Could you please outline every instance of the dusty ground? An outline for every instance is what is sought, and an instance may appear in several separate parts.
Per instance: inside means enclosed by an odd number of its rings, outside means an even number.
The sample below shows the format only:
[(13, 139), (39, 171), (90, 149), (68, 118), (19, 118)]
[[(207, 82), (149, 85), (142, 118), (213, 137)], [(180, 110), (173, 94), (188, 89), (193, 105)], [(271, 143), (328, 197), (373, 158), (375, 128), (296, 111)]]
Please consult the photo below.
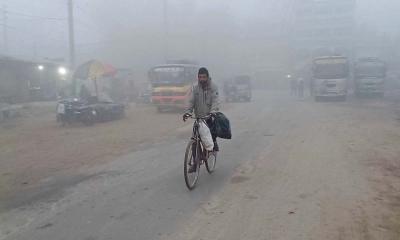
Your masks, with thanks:
[(133, 105), (128, 108), (126, 118), (114, 122), (102, 123), (89, 127), (78, 124), (66, 127), (62, 127), (56, 122), (54, 113), (55, 103), (37, 103), (26, 105), (21, 117), (0, 125), (0, 202), (5, 202), (11, 199), (13, 195), (38, 186), (41, 180), (58, 175), (67, 174), (83, 167), (89, 167), (113, 160), (117, 157), (138, 149), (168, 135), (172, 131), (181, 126), (180, 117), (177, 113), (156, 114), (155, 110), (152, 106), (138, 105)]
[[(230, 181), (231, 185), (227, 186), (222, 192), (201, 206), (190, 218), (183, 221), (176, 232), (163, 239), (330, 239), (334, 240), (351, 239), (400, 239), (400, 125), (396, 118), (396, 110), (390, 101), (378, 99), (352, 99), (347, 103), (327, 103), (317, 104), (306, 102), (297, 104), (296, 108), (288, 107), (287, 112), (272, 116), (265, 124), (271, 124), (278, 131), (272, 145), (258, 155), (256, 159), (246, 162), (236, 169)], [(282, 116), (292, 116), (293, 120)]]
[[(1, 145), (2, 178), (6, 184), (18, 180), (18, 192), (13, 198), (8, 195), (5, 199), (25, 199), (23, 194), (36, 189), (25, 185), (43, 185), (56, 176), (65, 175), (69, 190), (48, 202), (45, 195), (40, 197), (41, 206), (13, 210), (0, 216), (0, 223), (6, 230), (0, 230), (0, 239), (165, 239), (235, 239), (261, 239), (396, 240), (400, 238), (400, 126), (397, 104), (393, 99), (350, 99), (346, 102), (330, 102), (316, 103), (310, 100), (299, 101), (282, 93), (258, 92), (253, 103), (228, 105), (226, 112), (231, 120), (234, 131), (234, 140), (222, 142), (217, 171), (211, 176), (202, 174), (197, 188), (191, 193), (184, 188), (182, 173), (182, 154), (190, 130), (190, 126), (179, 123), (179, 116), (175, 114), (158, 114), (150, 107), (136, 107), (131, 109), (127, 119), (92, 127), (60, 128), (50, 119), (22, 124), (21, 129), (11, 128), (2, 130), (1, 138), (7, 145)], [(145, 129), (150, 124), (153, 128)]]

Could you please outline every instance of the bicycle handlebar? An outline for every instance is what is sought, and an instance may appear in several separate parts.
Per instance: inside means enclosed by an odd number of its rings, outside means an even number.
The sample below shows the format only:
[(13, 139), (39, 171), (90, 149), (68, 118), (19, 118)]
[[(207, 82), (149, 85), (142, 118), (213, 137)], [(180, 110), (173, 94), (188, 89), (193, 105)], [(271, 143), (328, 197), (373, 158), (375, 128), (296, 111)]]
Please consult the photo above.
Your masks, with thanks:
[(215, 114), (211, 113), (209, 114), (205, 115), (207, 116), (201, 117), (195, 117), (192, 115), (191, 114), (189, 118), (197, 120), (206, 120), (210, 118)]

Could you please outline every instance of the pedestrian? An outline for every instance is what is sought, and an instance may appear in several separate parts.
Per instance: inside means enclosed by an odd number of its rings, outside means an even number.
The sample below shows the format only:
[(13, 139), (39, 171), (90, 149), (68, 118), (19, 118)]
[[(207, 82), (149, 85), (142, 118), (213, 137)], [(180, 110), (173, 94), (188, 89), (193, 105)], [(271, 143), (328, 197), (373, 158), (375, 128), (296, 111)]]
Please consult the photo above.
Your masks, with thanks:
[(291, 96), (296, 96), (297, 94), (297, 82), (295, 78), (290, 78), (290, 88), (291, 88), (290, 92)]
[(301, 77), (299, 77), (297, 81), (297, 88), (298, 94), (296, 95), (300, 98), (304, 98), (304, 79)]

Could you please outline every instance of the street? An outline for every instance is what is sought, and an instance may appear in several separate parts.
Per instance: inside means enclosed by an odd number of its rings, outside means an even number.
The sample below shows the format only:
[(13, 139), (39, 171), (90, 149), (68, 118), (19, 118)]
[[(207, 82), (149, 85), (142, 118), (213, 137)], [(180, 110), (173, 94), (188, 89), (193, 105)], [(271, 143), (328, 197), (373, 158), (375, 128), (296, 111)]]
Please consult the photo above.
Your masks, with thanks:
[[(115, 141), (114, 146), (121, 144), (119, 153), (100, 152), (111, 145), (101, 142), (87, 143), (95, 128), (71, 127), (63, 140), (65, 147), (60, 146), (51, 153), (48, 147), (45, 163), (41, 165), (40, 159), (34, 159), (39, 166), (53, 165), (52, 174), (48, 175), (43, 170), (35, 170), (35, 162), (20, 173), (36, 173), (29, 178), (35, 182), (32, 187), (1, 196), (0, 229), (0, 240), (78, 239), (87, 240), (126, 239), (150, 240), (157, 239), (169, 240), (210, 239), (232, 240), (239, 239), (305, 240), (316, 239), (364, 239), (400, 239), (400, 133), (400, 126), (394, 102), (389, 99), (356, 99), (351, 96), (347, 102), (315, 102), (311, 99), (299, 100), (284, 92), (256, 91), (252, 103), (226, 103), (222, 110), (231, 120), (233, 140), (219, 140), (221, 151), (218, 156), (216, 170), (211, 176), (202, 168), (197, 187), (192, 191), (187, 190), (183, 176), (183, 158), (186, 145), (191, 133), (191, 123), (182, 123), (178, 113), (158, 113), (145, 107), (139, 108), (140, 115), (104, 125), (109, 129), (101, 134), (117, 134), (118, 130), (109, 128), (112, 124), (123, 124), (125, 131), (133, 134)], [(0, 162), (3, 173), (13, 167), (13, 158)], [(65, 151), (60, 166), (53, 162), (57, 151)], [(84, 153), (96, 145), (101, 150), (95, 154)], [(71, 134), (78, 134), (77, 143), (71, 142)], [(132, 120), (144, 118), (139, 126)], [(74, 145), (73, 150), (67, 151), (69, 145)], [(81, 149), (78, 143), (82, 143), (86, 149)], [(7, 193), (14, 186), (7, 186)], [(69, 158), (80, 159), (73, 162)], [(59, 141), (54, 137), (53, 142)]]

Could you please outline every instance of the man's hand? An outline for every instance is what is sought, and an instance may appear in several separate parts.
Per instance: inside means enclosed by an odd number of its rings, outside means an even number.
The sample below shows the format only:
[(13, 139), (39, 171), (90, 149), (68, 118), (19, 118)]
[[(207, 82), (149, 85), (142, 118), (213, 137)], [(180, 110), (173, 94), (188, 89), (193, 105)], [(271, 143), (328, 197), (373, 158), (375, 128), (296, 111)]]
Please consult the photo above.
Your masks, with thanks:
[(210, 119), (213, 121), (214, 121), (217, 113), (217, 111), (211, 111), (209, 115), (210, 115)]
[(183, 116), (183, 121), (186, 122), (186, 120), (192, 116), (191, 114), (187, 113), (186, 112)]

